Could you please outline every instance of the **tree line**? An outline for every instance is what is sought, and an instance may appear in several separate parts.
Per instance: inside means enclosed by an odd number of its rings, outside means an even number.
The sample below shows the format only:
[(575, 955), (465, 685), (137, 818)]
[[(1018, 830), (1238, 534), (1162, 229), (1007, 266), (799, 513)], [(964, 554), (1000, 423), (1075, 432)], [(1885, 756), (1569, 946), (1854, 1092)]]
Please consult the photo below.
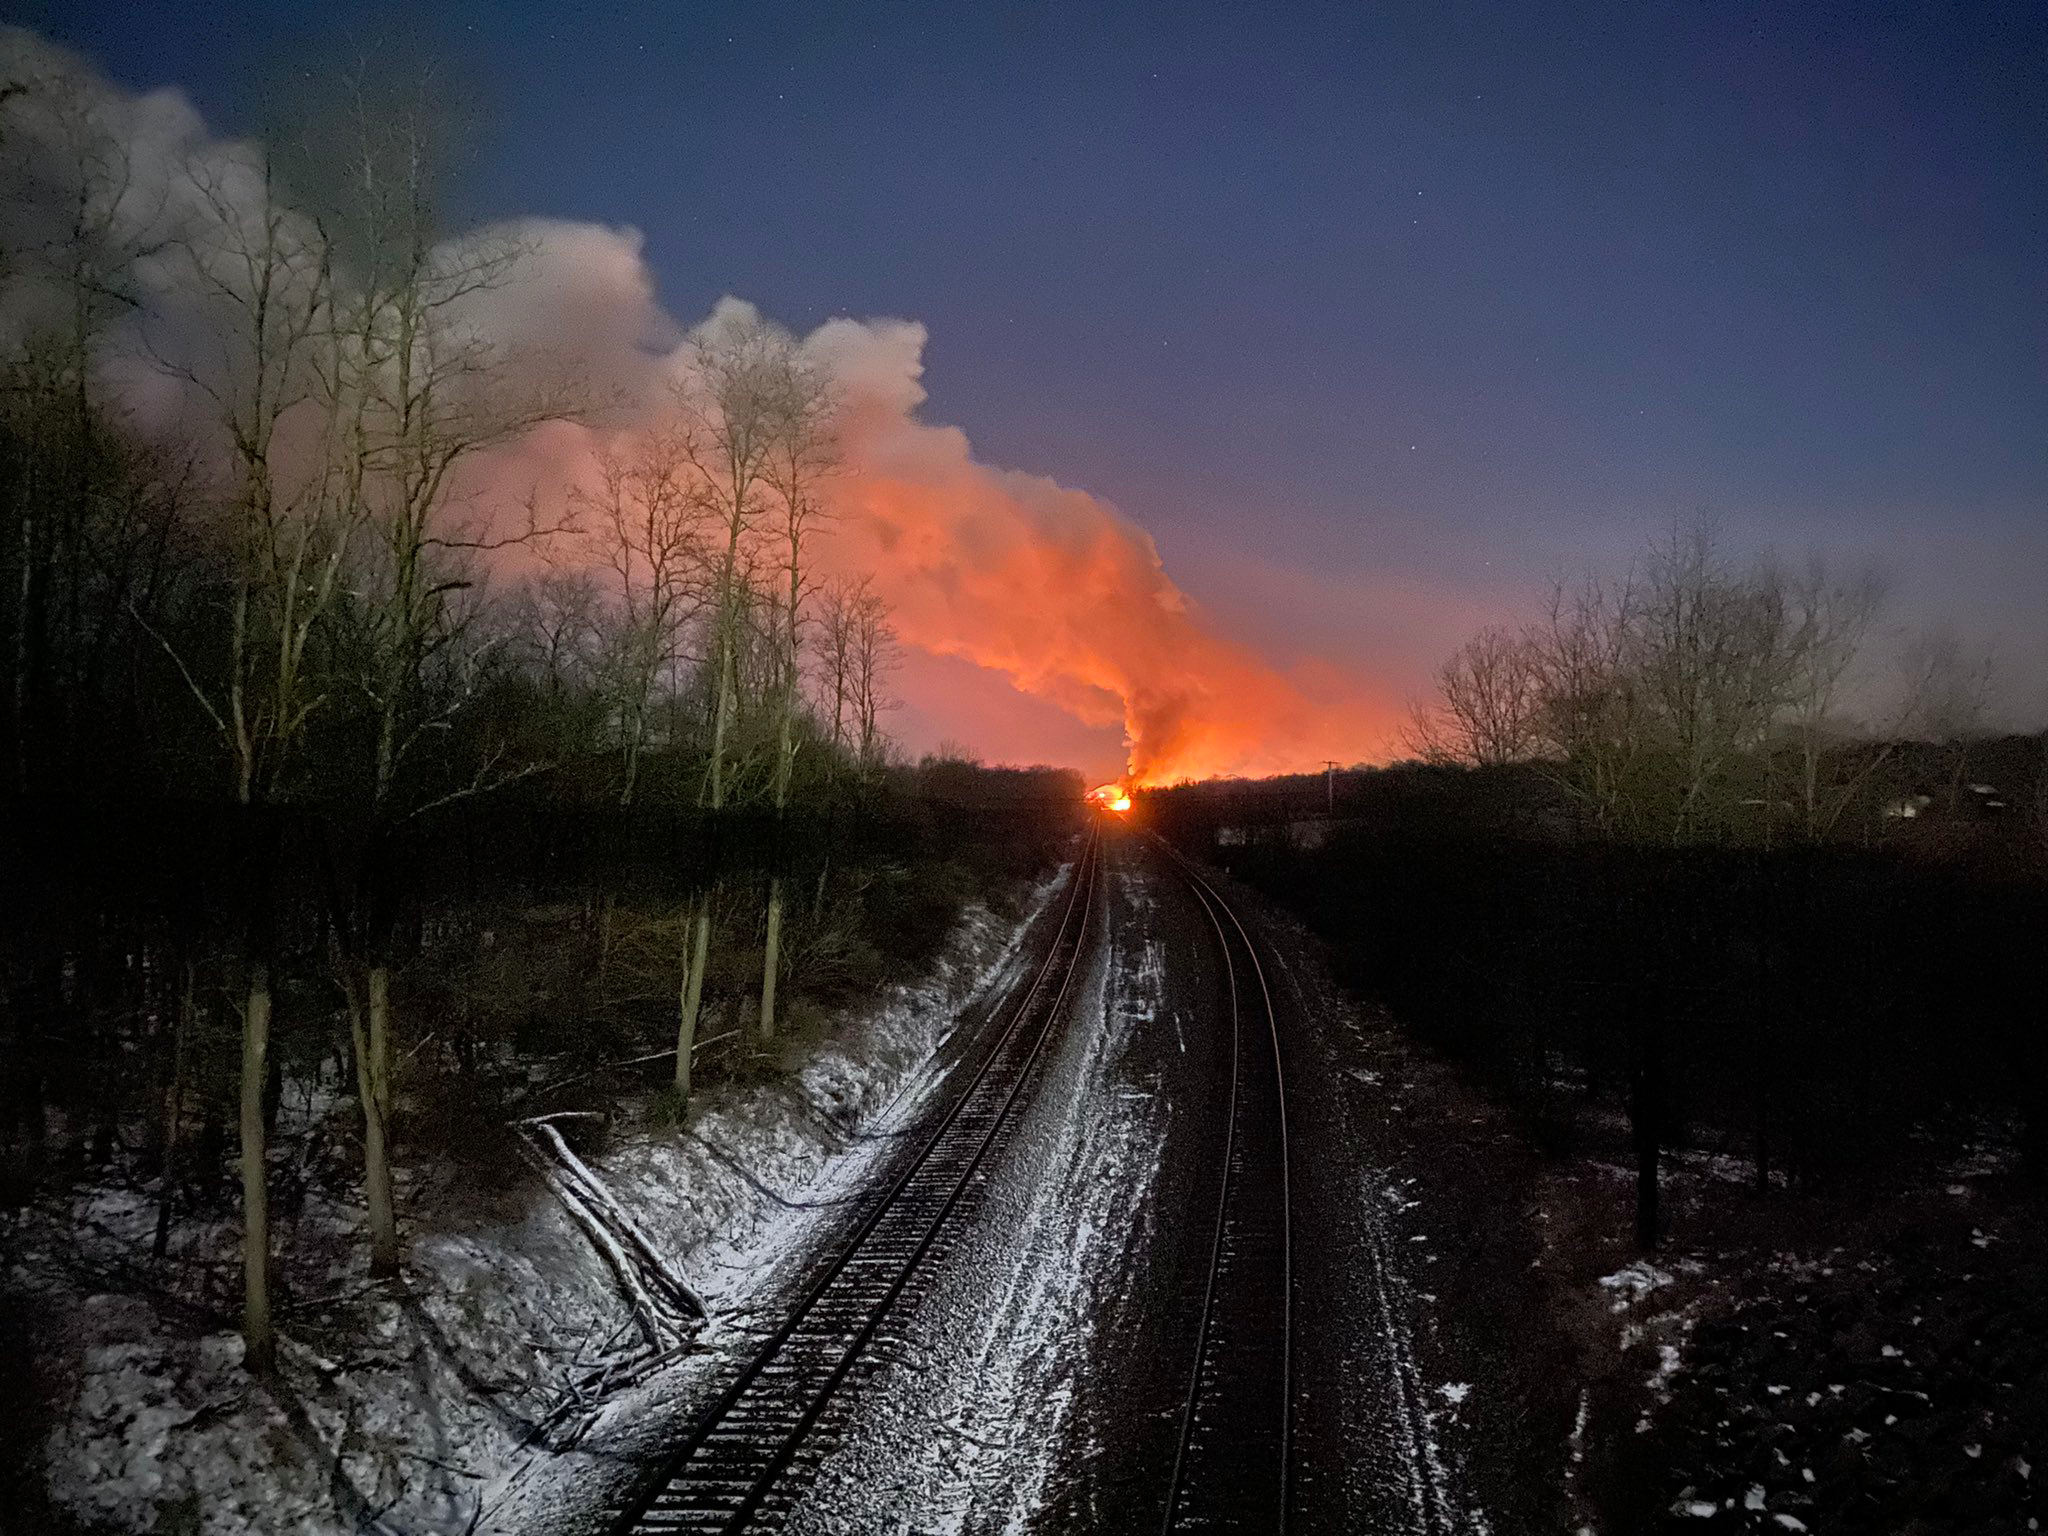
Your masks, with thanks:
[(1545, 1139), (1572, 1139), (1607, 1104), (1625, 1114), (1636, 1176), (1636, 1237), (1648, 1247), (1661, 1233), (1660, 1166), (1671, 1148), (1691, 1144), (1742, 1155), (1758, 1192), (1898, 1170), (1973, 1138), (2007, 1139), (2031, 1177), (2048, 1178), (2048, 1060), (2030, 1007), (2032, 938), (2048, 913), (2048, 739), (1989, 729), (1989, 666), (1946, 635), (1908, 640), (1887, 660), (1879, 583), (1733, 559), (1708, 530), (1694, 527), (1655, 544), (1625, 579), (1559, 589), (1533, 623), (1486, 629), (1449, 657), (1412, 726), (1413, 760), (1387, 769), (1253, 785), (1194, 786), (1152, 797), (1151, 815), (1311, 917), (1349, 981), (1495, 1082)]
[(1670, 845), (1828, 840), (1904, 742), (1923, 739), (1943, 746), (1950, 805), (1960, 796), (1968, 742), (1984, 732), (1991, 688), (1991, 660), (1969, 652), (1952, 632), (1937, 630), (1908, 639), (1882, 666), (1884, 586), (1872, 573), (1838, 576), (1817, 558), (1792, 572), (1769, 560), (1738, 562), (1703, 523), (1656, 541), (1626, 578), (1556, 588), (1543, 615), (1533, 623), (1490, 627), (1463, 644), (1438, 670), (1436, 697), (1416, 711), (1409, 744), (1422, 760), (1474, 766), (1533, 765), (1564, 796), (1589, 834), (1617, 842)]
[[(10, 1062), (4, 1133), (17, 1170), (32, 1169), (54, 1114), (99, 1165), (137, 1136), (160, 1190), (159, 1258), (181, 1189), (228, 1154), (219, 1084), (232, 1083), (248, 1364), (273, 1364), (273, 1138), (286, 1077), (318, 1070), (329, 1016), (344, 1021), (372, 1272), (395, 1274), (403, 1254), (392, 1150), (405, 1038), (440, 1037), (459, 1077), (496, 1051), (534, 1049), (528, 1006), (498, 1032), (402, 1019), (405, 967), (427, 958), (446, 993), (420, 1001), (467, 1018), (487, 951), (521, 924), (505, 893), (574, 904), (575, 977), (552, 974), (576, 1020), (669, 1018), (670, 1110), (684, 1109), (709, 998), (747, 999), (750, 1038), (767, 1042), (784, 1025), (792, 980), (823, 989), (930, 941), (886, 930), (907, 860), (947, 858), (910, 813), (921, 780), (894, 764), (884, 727), (897, 648), (885, 606), (865, 580), (826, 580), (819, 565), (840, 406), (830, 378), (789, 334), (747, 312), (723, 310), (693, 336), (671, 394), (631, 433), (603, 428), (617, 402), (497, 341), (475, 322), (475, 301), (513, 280), (531, 252), (518, 239), (449, 229), (446, 181), (460, 125), (431, 78), (395, 85), (365, 65), (301, 82), (293, 111), (264, 142), (191, 153), (168, 174), (112, 126), (89, 80), (33, 57), (0, 83), (0, 195), (11, 212), (0, 267), (0, 632), (7, 672), (0, 735), (8, 875), (0, 980)], [(463, 477), (486, 454), (558, 422), (585, 425), (601, 445), (591, 483), (511, 509), (478, 505)], [(233, 1021), (231, 1061), (208, 1021)]]

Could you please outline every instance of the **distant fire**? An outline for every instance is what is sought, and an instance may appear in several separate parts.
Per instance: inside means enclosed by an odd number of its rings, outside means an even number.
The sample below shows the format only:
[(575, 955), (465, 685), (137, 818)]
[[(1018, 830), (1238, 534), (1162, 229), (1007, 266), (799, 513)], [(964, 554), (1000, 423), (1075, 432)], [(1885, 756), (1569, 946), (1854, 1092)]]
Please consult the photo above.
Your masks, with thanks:
[[(813, 547), (814, 577), (868, 578), (905, 647), (985, 668), (1093, 732), (1121, 732), (1124, 792), (1206, 777), (1312, 771), (1327, 759), (1380, 760), (1398, 748), (1403, 705), (1369, 675), (1304, 657), (1272, 658), (1231, 633), (1173, 581), (1149, 533), (1107, 500), (1049, 478), (984, 462), (961, 430), (924, 419), (924, 328), (904, 321), (831, 319), (802, 341), (806, 354), (833, 378), (840, 401), (834, 470), (819, 486), (831, 514)], [(583, 366), (640, 404), (603, 428), (557, 422), (473, 462), (458, 492), (512, 508), (534, 490), (556, 499), (596, 484), (599, 451), (629, 452), (641, 432), (673, 429), (673, 384), (693, 366), (687, 344), (652, 362), (638, 340)], [(605, 314), (627, 294), (652, 291), (636, 248), (592, 227), (547, 225), (537, 232), (536, 272), (517, 288), (491, 295), (485, 329), (522, 338), (543, 322), (556, 344), (565, 281)], [(982, 752), (1027, 762), (1042, 750), (1029, 724), (978, 719), (938, 694), (921, 702), (938, 735), (961, 733)], [(583, 326), (601, 339), (656, 334), (674, 323), (657, 309), (629, 309), (615, 324)], [(713, 318), (752, 319), (750, 307), (727, 299)]]
[(1128, 812), (1132, 806), (1131, 796), (1121, 784), (1111, 783), (1096, 787), (1086, 798), (1101, 809), (1119, 813)]
[(924, 331), (914, 324), (831, 320), (806, 343), (843, 386), (842, 463), (833, 481), (835, 560), (872, 577), (902, 641), (938, 655), (962, 658), (1000, 673), (1022, 692), (1050, 702), (1090, 728), (1121, 727), (1125, 749), (1123, 791), (1212, 776), (1312, 770), (1330, 757), (1353, 761), (1383, 758), (1397, 746), (1402, 707), (1369, 679), (1326, 665), (1281, 665), (1221, 630), (1171, 578), (1150, 535), (1109, 502), (1048, 478), (978, 460), (963, 432), (921, 418)]
[[(822, 512), (802, 580), (870, 578), (904, 646), (981, 667), (1074, 720), (1126, 791), (1210, 776), (1312, 771), (1324, 761), (1382, 759), (1398, 749), (1406, 707), (1372, 676), (1318, 660), (1319, 651), (1271, 655), (1177, 585), (1148, 531), (1106, 499), (1048, 477), (981, 459), (963, 430), (926, 416), (925, 327), (911, 320), (836, 318), (800, 339), (805, 357), (830, 378), (839, 407), (833, 467), (817, 484)], [(560, 402), (569, 415), (462, 457), (445, 489), (451, 528), (479, 517), (501, 589), (589, 555), (606, 585), (613, 574), (584, 538), (545, 542), (517, 535), (526, 509), (601, 533), (577, 496), (599, 490), (602, 458), (701, 432), (678, 413), (698, 364), (695, 339), (760, 323), (757, 310), (734, 297), (721, 300), (700, 331), (662, 307), (640, 233), (629, 228), (535, 216), (457, 236), (431, 254), (434, 271), (504, 269), (505, 280), (463, 285), (447, 316), (462, 340), (464, 390), (494, 378), (498, 404)], [(25, 161), (0, 192), (88, 163), (123, 169), (121, 210), (180, 207), (195, 221), (180, 236), (196, 250), (237, 249), (263, 188), (246, 184), (248, 146), (214, 137), (173, 91), (141, 98), (92, 78), (73, 109), (26, 113), (28, 140), (7, 150)], [(153, 348), (174, 347), (151, 368), (117, 366), (122, 410), (146, 430), (170, 430), (217, 407), (176, 383), (212, 366), (207, 324), (224, 294), (190, 262), (145, 261), (136, 273)], [(1045, 750), (1032, 724), (974, 719), (971, 746), (1023, 763)], [(1228, 515), (1242, 547), (1264, 544), (1278, 507), (1216, 505), (1203, 514)], [(32, 77), (71, 78), (39, 42), (9, 33), (0, 51), (26, 58)], [(931, 738), (940, 742), (971, 723), (940, 694), (925, 701)], [(319, 414), (293, 411), (278, 455), (287, 462), (305, 446), (289, 440)], [(453, 400), (466, 442), (490, 440), (464, 413), (499, 411)], [(209, 189), (238, 189), (186, 210), (194, 168)], [(755, 534), (766, 546), (774, 537), (765, 495)], [(9, 293), (35, 309), (42, 284)], [(1116, 731), (1124, 751), (1120, 772), (1107, 764)], [(1291, 619), (1280, 598), (1260, 608)]]

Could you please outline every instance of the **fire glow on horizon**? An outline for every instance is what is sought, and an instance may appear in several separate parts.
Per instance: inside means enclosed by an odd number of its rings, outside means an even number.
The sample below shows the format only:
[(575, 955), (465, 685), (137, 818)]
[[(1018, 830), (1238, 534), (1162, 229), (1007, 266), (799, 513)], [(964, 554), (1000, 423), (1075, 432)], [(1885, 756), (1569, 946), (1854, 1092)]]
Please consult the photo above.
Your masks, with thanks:
[[(1169, 576), (1150, 535), (1106, 500), (1039, 475), (985, 464), (959, 429), (922, 420), (925, 328), (913, 321), (837, 319), (802, 338), (803, 349), (834, 381), (839, 399), (838, 466), (823, 490), (834, 515), (818, 552), (828, 574), (871, 579), (902, 642), (918, 651), (971, 662), (1096, 731), (1120, 730), (1125, 750), (1118, 781), (1128, 790), (1192, 779), (1303, 770), (1334, 756), (1349, 762), (1382, 758), (1395, 746), (1403, 708), (1378, 681), (1338, 667), (1283, 668), (1218, 630)], [(605, 433), (574, 425), (546, 429), (487, 470), (501, 497), (535, 478), (567, 485), (589, 484), (597, 451), (662, 426), (667, 385), (690, 368), (688, 341), (683, 337), (631, 396), (652, 403), (634, 424)], [(620, 250), (611, 231), (545, 226), (529, 234), (539, 278), (557, 304), (598, 258), (620, 269), (599, 292), (651, 283), (635, 248)], [(969, 746), (1016, 760), (1032, 748), (970, 738)], [(755, 312), (728, 298), (707, 323)], [(945, 720), (943, 699), (923, 713)]]
[(1122, 784), (1115, 782), (1099, 786), (1090, 792), (1086, 798), (1100, 809), (1117, 813), (1127, 813), (1132, 807), (1132, 797)]
[(873, 578), (904, 641), (922, 650), (974, 662), (1091, 727), (1120, 728), (1126, 750), (1119, 781), (1127, 790), (1213, 776), (1295, 771), (1337, 756), (1349, 761), (1384, 757), (1395, 744), (1404, 709), (1377, 681), (1337, 668), (1283, 669), (1217, 629), (1166, 572), (1151, 535), (1107, 501), (1044, 476), (983, 464), (961, 431), (921, 420), (924, 328), (901, 321), (834, 321), (804, 343), (833, 369), (845, 398), (835, 555)]
[[(1389, 756), (1405, 709), (1395, 689), (1363, 668), (1277, 661), (1219, 627), (1167, 573), (1151, 535), (1108, 501), (1045, 476), (983, 462), (962, 430), (923, 418), (925, 327), (911, 320), (837, 318), (816, 327), (799, 345), (836, 386), (840, 464), (824, 493), (835, 516), (817, 549), (820, 576), (869, 577), (905, 647), (974, 664), (1068, 716), (1098, 740), (1120, 732), (1124, 749), (1119, 781), (1127, 790), (1213, 776), (1265, 774)], [(551, 422), (464, 461), (448, 494), (484, 522), (532, 507), (570, 508), (599, 482), (599, 457), (676, 427), (676, 392), (693, 370), (692, 331), (663, 306), (637, 230), (568, 220), (523, 217), (449, 238), (443, 250), (456, 266), (475, 243), (524, 253), (506, 282), (466, 293), (450, 317), (511, 395), (570, 386), (605, 408), (590, 419)], [(245, 217), (268, 192), (249, 146), (217, 137), (175, 88), (137, 95), (80, 70), (110, 162), (131, 168), (134, 210), (179, 208), (201, 248), (207, 218)], [(117, 337), (104, 367), (138, 429), (173, 434), (209, 409), (175, 383), (180, 357), (139, 368)], [(139, 268), (135, 308), (158, 324), (153, 347), (204, 337), (209, 298), (175, 261)], [(1074, 735), (1010, 701), (1014, 721), (987, 712), (968, 745), (1008, 761), (1031, 761), (1036, 752), (1073, 761)], [(926, 728), (941, 740), (997, 692), (951, 706), (942, 687), (920, 702)], [(229, 207), (192, 203), (189, 175), (199, 165), (229, 192)], [(31, 36), (10, 39), (35, 68), (74, 68)], [(61, 165), (68, 146), (54, 142), (17, 145), (23, 163)], [(492, 574), (508, 583), (533, 572), (516, 550)], [(706, 323), (755, 313), (728, 297)]]

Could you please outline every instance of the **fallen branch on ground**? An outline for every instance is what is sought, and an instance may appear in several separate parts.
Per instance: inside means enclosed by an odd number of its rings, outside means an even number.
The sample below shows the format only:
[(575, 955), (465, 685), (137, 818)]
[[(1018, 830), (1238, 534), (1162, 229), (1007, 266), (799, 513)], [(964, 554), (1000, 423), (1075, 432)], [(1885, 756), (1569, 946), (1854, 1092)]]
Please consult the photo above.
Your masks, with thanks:
[(587, 1198), (641, 1257), (643, 1264), (673, 1301), (701, 1318), (709, 1317), (708, 1308), (700, 1295), (672, 1266), (594, 1172), (576, 1156), (553, 1125), (544, 1122), (537, 1126)]
[(575, 1189), (534, 1150), (529, 1160), (581, 1230), (606, 1261), (650, 1349), (659, 1351), (673, 1337), (657, 1304), (640, 1279), (637, 1265)]

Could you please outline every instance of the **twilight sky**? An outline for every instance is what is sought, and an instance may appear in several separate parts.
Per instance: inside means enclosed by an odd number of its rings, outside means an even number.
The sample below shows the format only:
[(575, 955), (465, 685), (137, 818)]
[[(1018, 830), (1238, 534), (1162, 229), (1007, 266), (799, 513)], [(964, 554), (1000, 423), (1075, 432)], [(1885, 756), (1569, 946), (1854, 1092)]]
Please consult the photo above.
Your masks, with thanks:
[[(1561, 575), (1618, 564), (1648, 535), (1704, 508), (1743, 543), (1878, 562), (1896, 578), (1902, 620), (1944, 615), (1997, 648), (2017, 713), (2040, 714), (2048, 633), (2048, 5), (1338, 5), (670, 4), (438, 4), (423, 35), (486, 102), (489, 126), (465, 193), (475, 217), (541, 214), (639, 227), (668, 311), (695, 317), (732, 292), (802, 331), (836, 315), (913, 317), (927, 325), (925, 414), (965, 429), (977, 456), (1104, 495), (1156, 538), (1168, 570), (1224, 631), (1282, 662), (1362, 667), (1418, 691), (1440, 652)], [(308, 24), (303, 4), (82, 3), (28, 5), (22, 19), (135, 89), (177, 84), (221, 131), (252, 129), (256, 85)], [(932, 661), (906, 677), (905, 735), (961, 737), (997, 756), (1114, 760), (1116, 739), (957, 661)], [(319, 41), (378, 38), (389, 12), (318, 7)]]

